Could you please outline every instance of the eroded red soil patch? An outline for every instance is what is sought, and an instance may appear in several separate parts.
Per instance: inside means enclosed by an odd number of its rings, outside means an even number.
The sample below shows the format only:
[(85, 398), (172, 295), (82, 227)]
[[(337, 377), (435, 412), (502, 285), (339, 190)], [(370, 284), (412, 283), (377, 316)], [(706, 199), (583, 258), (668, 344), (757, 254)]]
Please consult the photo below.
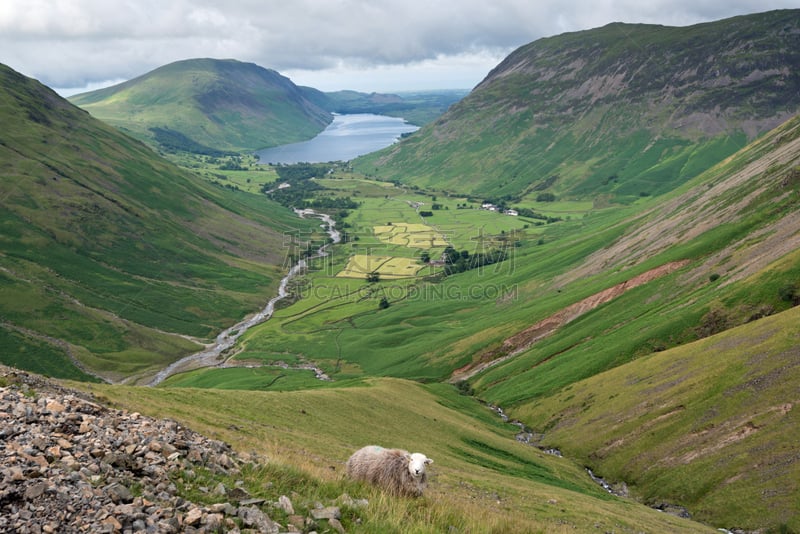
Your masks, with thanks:
[(451, 377), (451, 381), (465, 380), (486, 369), (507, 360), (528, 349), (531, 345), (555, 332), (559, 328), (580, 316), (618, 297), (627, 291), (673, 272), (687, 264), (690, 260), (682, 260), (665, 264), (581, 300), (567, 307), (536, 323), (506, 339), (500, 347), (481, 353), (469, 364), (454, 371)]

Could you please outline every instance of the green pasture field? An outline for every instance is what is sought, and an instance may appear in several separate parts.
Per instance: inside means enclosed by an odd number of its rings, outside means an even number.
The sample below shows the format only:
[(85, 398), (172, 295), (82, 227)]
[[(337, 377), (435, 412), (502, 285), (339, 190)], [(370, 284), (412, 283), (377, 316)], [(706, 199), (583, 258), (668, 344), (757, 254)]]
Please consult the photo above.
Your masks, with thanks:
[(272, 166), (259, 163), (255, 157), (248, 155), (226, 156), (214, 157), (181, 152), (179, 153), (167, 153), (163, 155), (178, 165), (192, 171), (197, 175), (209, 181), (220, 185), (253, 194), (261, 194), (262, 189), (265, 185), (274, 183), (278, 179), (278, 175)]
[[(440, 240), (433, 234), (422, 233), (418, 237), (422, 239), (432, 237), (432, 245), (429, 250), (440, 251), (449, 245), (459, 250), (480, 251), (484, 248), (482, 244), (488, 245), (501, 237), (524, 231), (534, 232), (536, 221), (523, 218), (510, 216), (475, 208), (460, 209), (456, 207), (461, 199), (441, 199), (441, 205), (450, 209), (429, 210), (431, 202), (429, 197), (408, 193), (396, 188), (397, 195), (380, 197), (358, 197), (361, 207), (347, 218), (347, 222), (359, 237), (360, 242), (387, 244), (385, 240), (377, 239), (388, 226), (402, 227), (409, 225), (423, 225), (444, 238)], [(404, 244), (413, 239), (415, 233), (410, 231), (408, 237), (399, 234), (398, 243)], [(433, 216), (421, 217), (418, 211), (431, 211)], [(414, 207), (417, 202), (427, 202), (418, 209)], [(374, 236), (375, 228), (379, 229), (379, 236)], [(414, 231), (422, 231), (420, 226)], [(431, 251), (431, 258), (436, 255)]]
[(426, 268), (414, 259), (408, 258), (385, 256), (375, 256), (358, 254), (350, 257), (348, 263), (344, 269), (336, 275), (340, 277), (363, 279), (371, 273), (377, 273), (381, 279), (391, 280), (401, 278), (408, 278), (416, 276), (419, 271)]
[(331, 387), (333, 383), (316, 379), (312, 370), (305, 370), (285, 369), (278, 367), (261, 366), (259, 367), (233, 367), (215, 370), (212, 372), (207, 369), (201, 369), (176, 375), (165, 380), (163, 386), (173, 388), (212, 388), (228, 390), (243, 390), (258, 391), (275, 390), (286, 391), (312, 389), (316, 387)]
[(504, 243), (513, 244), (513, 240), (524, 239), (523, 234), (532, 235), (538, 231), (531, 220), (502, 214), (480, 209), (435, 210), (433, 217), (426, 218), (426, 223), (433, 226), (444, 235), (447, 241), (451, 243), (453, 247), (459, 250), (467, 250), (471, 253), (482, 252), (496, 248), (504, 248)]
[(441, 234), (429, 226), (419, 223), (400, 223), (396, 224), (392, 223), (391, 225), (381, 225), (375, 226), (373, 230), (376, 236), (382, 241), (387, 243), (428, 250), (432, 248), (441, 247), (446, 247), (448, 243)]
[(392, 183), (366, 179), (356, 174), (337, 170), (337, 178), (315, 178), (315, 182), (321, 186), (332, 190), (345, 192), (352, 196), (359, 197), (378, 197), (395, 194), (397, 188)]

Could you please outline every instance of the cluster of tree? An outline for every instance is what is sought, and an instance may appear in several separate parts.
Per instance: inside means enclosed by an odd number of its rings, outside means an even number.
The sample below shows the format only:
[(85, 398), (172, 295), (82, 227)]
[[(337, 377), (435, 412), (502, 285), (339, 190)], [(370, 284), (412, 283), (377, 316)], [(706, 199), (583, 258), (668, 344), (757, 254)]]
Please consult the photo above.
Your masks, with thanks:
[(329, 210), (333, 209), (338, 210), (357, 209), (360, 204), (349, 197), (321, 196), (299, 202), (293, 205), (299, 209), (310, 208), (317, 208)]
[[(330, 164), (317, 164), (301, 163), (292, 165), (277, 165), (275, 169), (279, 177), (277, 182), (263, 185), (261, 189), (262, 193), (268, 194), (272, 199), (285, 206), (300, 209), (312, 209), (339, 210), (356, 209), (360, 204), (349, 197), (341, 197), (333, 195), (325, 195), (319, 194), (326, 189), (311, 179), (329, 173), (331, 168)], [(280, 184), (288, 184), (288, 187), (279, 187)]]
[(454, 274), (504, 261), (507, 257), (506, 251), (501, 250), (494, 250), (487, 252), (483, 252), (470, 254), (468, 250), (457, 251), (454, 247), (448, 247), (444, 250), (443, 257), (445, 264), (444, 270), (446, 275)]
[(153, 134), (156, 142), (167, 152), (185, 152), (216, 157), (235, 155), (236, 153), (217, 149), (203, 145), (197, 142), (180, 132), (166, 128), (154, 127), (149, 129)]
[(313, 178), (325, 176), (331, 171), (331, 164), (298, 163), (296, 164), (278, 164), (274, 168), (280, 179), (280, 181), (294, 184), (296, 182), (309, 180)]
[(269, 195), (275, 201), (285, 206), (298, 209), (340, 210), (357, 209), (360, 204), (349, 197), (325, 196), (314, 196), (312, 188), (296, 188), (292, 187), (272, 191)]
[(220, 170), (235, 171), (239, 171), (248, 170), (247, 166), (242, 165), (241, 161), (237, 158), (231, 157), (226, 161), (219, 166)]
[(548, 223), (557, 222), (563, 220), (559, 217), (554, 217), (548, 216), (538, 213), (533, 210), (529, 208), (517, 208), (518, 216), (529, 218), (546, 221)]

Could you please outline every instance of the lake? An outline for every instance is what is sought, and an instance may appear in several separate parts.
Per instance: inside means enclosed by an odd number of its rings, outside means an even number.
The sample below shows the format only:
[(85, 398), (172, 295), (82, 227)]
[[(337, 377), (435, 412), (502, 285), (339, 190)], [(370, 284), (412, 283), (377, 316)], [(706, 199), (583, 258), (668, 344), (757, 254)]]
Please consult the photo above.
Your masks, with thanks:
[(370, 153), (389, 146), (399, 139), (402, 134), (416, 131), (418, 127), (410, 124), (401, 118), (370, 114), (337, 114), (326, 129), (311, 140), (264, 149), (256, 152), (261, 163), (268, 164), (289, 164), (302, 162), (313, 163), (336, 161), (348, 161), (358, 156)]

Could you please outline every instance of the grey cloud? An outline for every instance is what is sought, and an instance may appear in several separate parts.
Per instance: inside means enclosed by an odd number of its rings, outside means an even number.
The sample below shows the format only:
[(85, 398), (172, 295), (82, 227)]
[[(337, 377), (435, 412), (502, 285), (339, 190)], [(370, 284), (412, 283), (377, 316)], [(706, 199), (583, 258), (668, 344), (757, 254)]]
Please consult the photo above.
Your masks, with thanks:
[(223, 3), (213, 0), (63, 0), (51, 3), (45, 0), (4, 0), (0, 5), (0, 61), (55, 87), (77, 86), (101, 80), (133, 77), (175, 60), (198, 57), (237, 58), (281, 71), (356, 68), (413, 64), (427, 60), (483, 53), (502, 55), (539, 37), (600, 26), (612, 21), (641, 22), (681, 25), (790, 6), (797, 0), (687, 0), (642, 2), (638, 0), (577, 1), (566, 5), (560, 0), (460, 0), (456, 1), (428, 0), (228, 0)]

